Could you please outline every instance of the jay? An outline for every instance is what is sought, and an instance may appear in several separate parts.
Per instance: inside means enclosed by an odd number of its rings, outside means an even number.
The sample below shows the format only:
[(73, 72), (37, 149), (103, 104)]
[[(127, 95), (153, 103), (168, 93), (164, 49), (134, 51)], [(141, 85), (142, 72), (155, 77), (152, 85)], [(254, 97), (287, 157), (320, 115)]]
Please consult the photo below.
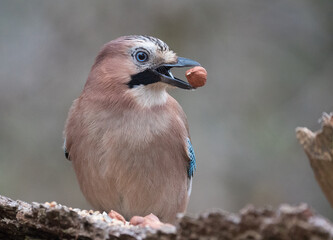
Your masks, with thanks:
[(191, 85), (184, 81), (173, 76), (170, 69), (174, 67), (184, 67), (201, 66), (198, 62), (185, 58), (179, 57), (162, 41), (153, 37), (140, 35), (120, 37), (104, 45), (95, 60), (81, 95), (73, 103), (69, 112), (64, 131), (64, 144), (65, 156), (72, 162), (81, 190), (88, 201), (95, 209), (104, 211), (115, 210), (128, 219), (136, 215), (143, 216), (153, 213), (164, 222), (173, 223), (176, 219), (176, 215), (185, 211), (188, 203), (191, 191), (193, 173), (196, 168), (195, 156), (191, 143), (186, 115), (177, 101), (167, 93), (166, 89), (171, 86), (186, 89), (192, 89)]

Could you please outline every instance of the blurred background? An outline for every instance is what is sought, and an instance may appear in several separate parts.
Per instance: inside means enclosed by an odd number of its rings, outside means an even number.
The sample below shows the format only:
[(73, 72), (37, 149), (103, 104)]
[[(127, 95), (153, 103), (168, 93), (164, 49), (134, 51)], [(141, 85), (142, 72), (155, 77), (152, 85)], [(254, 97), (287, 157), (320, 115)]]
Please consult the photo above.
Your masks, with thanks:
[[(192, 140), (197, 158), (197, 167), (188, 213), (197, 214), (206, 209), (217, 208), (235, 212), (249, 203), (259, 206), (271, 205), (275, 207), (282, 203), (296, 204), (302, 202), (308, 203), (321, 214), (332, 220), (333, 212), (316, 182), (307, 158), (295, 136), (295, 127), (306, 126), (313, 130), (320, 129), (318, 119), (324, 111), (333, 111), (333, 0), (286, 0), (270, 1), (264, 0), (158, 1), (118, 0), (114, 1), (62, 0), (0, 0), (0, 194), (30, 202), (56, 201), (72, 207), (89, 208), (79, 189), (71, 163), (64, 158), (62, 133), (65, 120), (72, 101), (79, 96), (96, 55), (103, 44), (122, 35), (143, 34), (155, 36), (162, 39), (180, 56), (191, 58), (200, 62), (208, 70), (208, 81), (206, 86), (195, 91), (172, 90), (171, 94), (179, 101), (188, 117)], [(175, 75), (184, 78), (184, 71), (175, 71)]]

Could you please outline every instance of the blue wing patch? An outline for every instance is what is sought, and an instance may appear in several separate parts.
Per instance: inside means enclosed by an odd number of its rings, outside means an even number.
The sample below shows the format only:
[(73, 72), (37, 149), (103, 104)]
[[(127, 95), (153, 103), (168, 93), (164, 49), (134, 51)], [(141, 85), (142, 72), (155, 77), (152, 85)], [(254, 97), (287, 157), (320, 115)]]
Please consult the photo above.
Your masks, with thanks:
[(196, 169), (196, 160), (195, 155), (191, 142), (189, 138), (185, 139), (187, 140), (187, 150), (188, 156), (190, 160), (188, 167), (188, 176), (189, 178), (193, 177), (194, 173), (194, 172)]

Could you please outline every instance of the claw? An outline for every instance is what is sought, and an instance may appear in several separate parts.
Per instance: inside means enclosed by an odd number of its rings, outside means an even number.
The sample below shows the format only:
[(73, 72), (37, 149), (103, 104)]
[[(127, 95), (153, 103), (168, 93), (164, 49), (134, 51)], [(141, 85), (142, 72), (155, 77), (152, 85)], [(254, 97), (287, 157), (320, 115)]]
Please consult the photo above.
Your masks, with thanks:
[(147, 226), (155, 229), (159, 229), (163, 227), (174, 227), (170, 224), (164, 223), (160, 221), (158, 217), (151, 213), (151, 214), (148, 215), (144, 217), (138, 216), (133, 216), (130, 221), (130, 224), (137, 226), (145, 227)]
[(124, 223), (125, 225), (126, 221), (125, 218), (120, 214), (117, 212), (113, 210), (111, 210), (108, 214), (108, 216), (112, 218), (113, 219), (119, 220), (120, 221)]

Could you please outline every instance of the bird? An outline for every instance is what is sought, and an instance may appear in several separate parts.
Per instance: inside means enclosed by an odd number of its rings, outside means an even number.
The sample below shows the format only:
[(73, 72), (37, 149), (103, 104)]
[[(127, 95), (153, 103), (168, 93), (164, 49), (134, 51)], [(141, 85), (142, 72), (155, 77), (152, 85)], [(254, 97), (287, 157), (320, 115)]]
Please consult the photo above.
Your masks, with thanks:
[(66, 158), (71, 161), (81, 190), (86, 199), (95, 210), (106, 211), (113, 210), (120, 214), (127, 220), (134, 216), (145, 216), (151, 213), (158, 217), (162, 222), (174, 223), (178, 213), (184, 213), (187, 207), (192, 188), (192, 181), (196, 166), (195, 154), (191, 143), (187, 118), (180, 104), (166, 91), (170, 88), (178, 88), (188, 90), (194, 89), (189, 83), (173, 76), (171, 69), (175, 68), (201, 66), (198, 62), (187, 58), (179, 57), (169, 47), (166, 43), (157, 38), (144, 35), (131, 35), (120, 37), (105, 44), (101, 49), (96, 58), (80, 96), (74, 100), (68, 114), (64, 130), (64, 149)]

